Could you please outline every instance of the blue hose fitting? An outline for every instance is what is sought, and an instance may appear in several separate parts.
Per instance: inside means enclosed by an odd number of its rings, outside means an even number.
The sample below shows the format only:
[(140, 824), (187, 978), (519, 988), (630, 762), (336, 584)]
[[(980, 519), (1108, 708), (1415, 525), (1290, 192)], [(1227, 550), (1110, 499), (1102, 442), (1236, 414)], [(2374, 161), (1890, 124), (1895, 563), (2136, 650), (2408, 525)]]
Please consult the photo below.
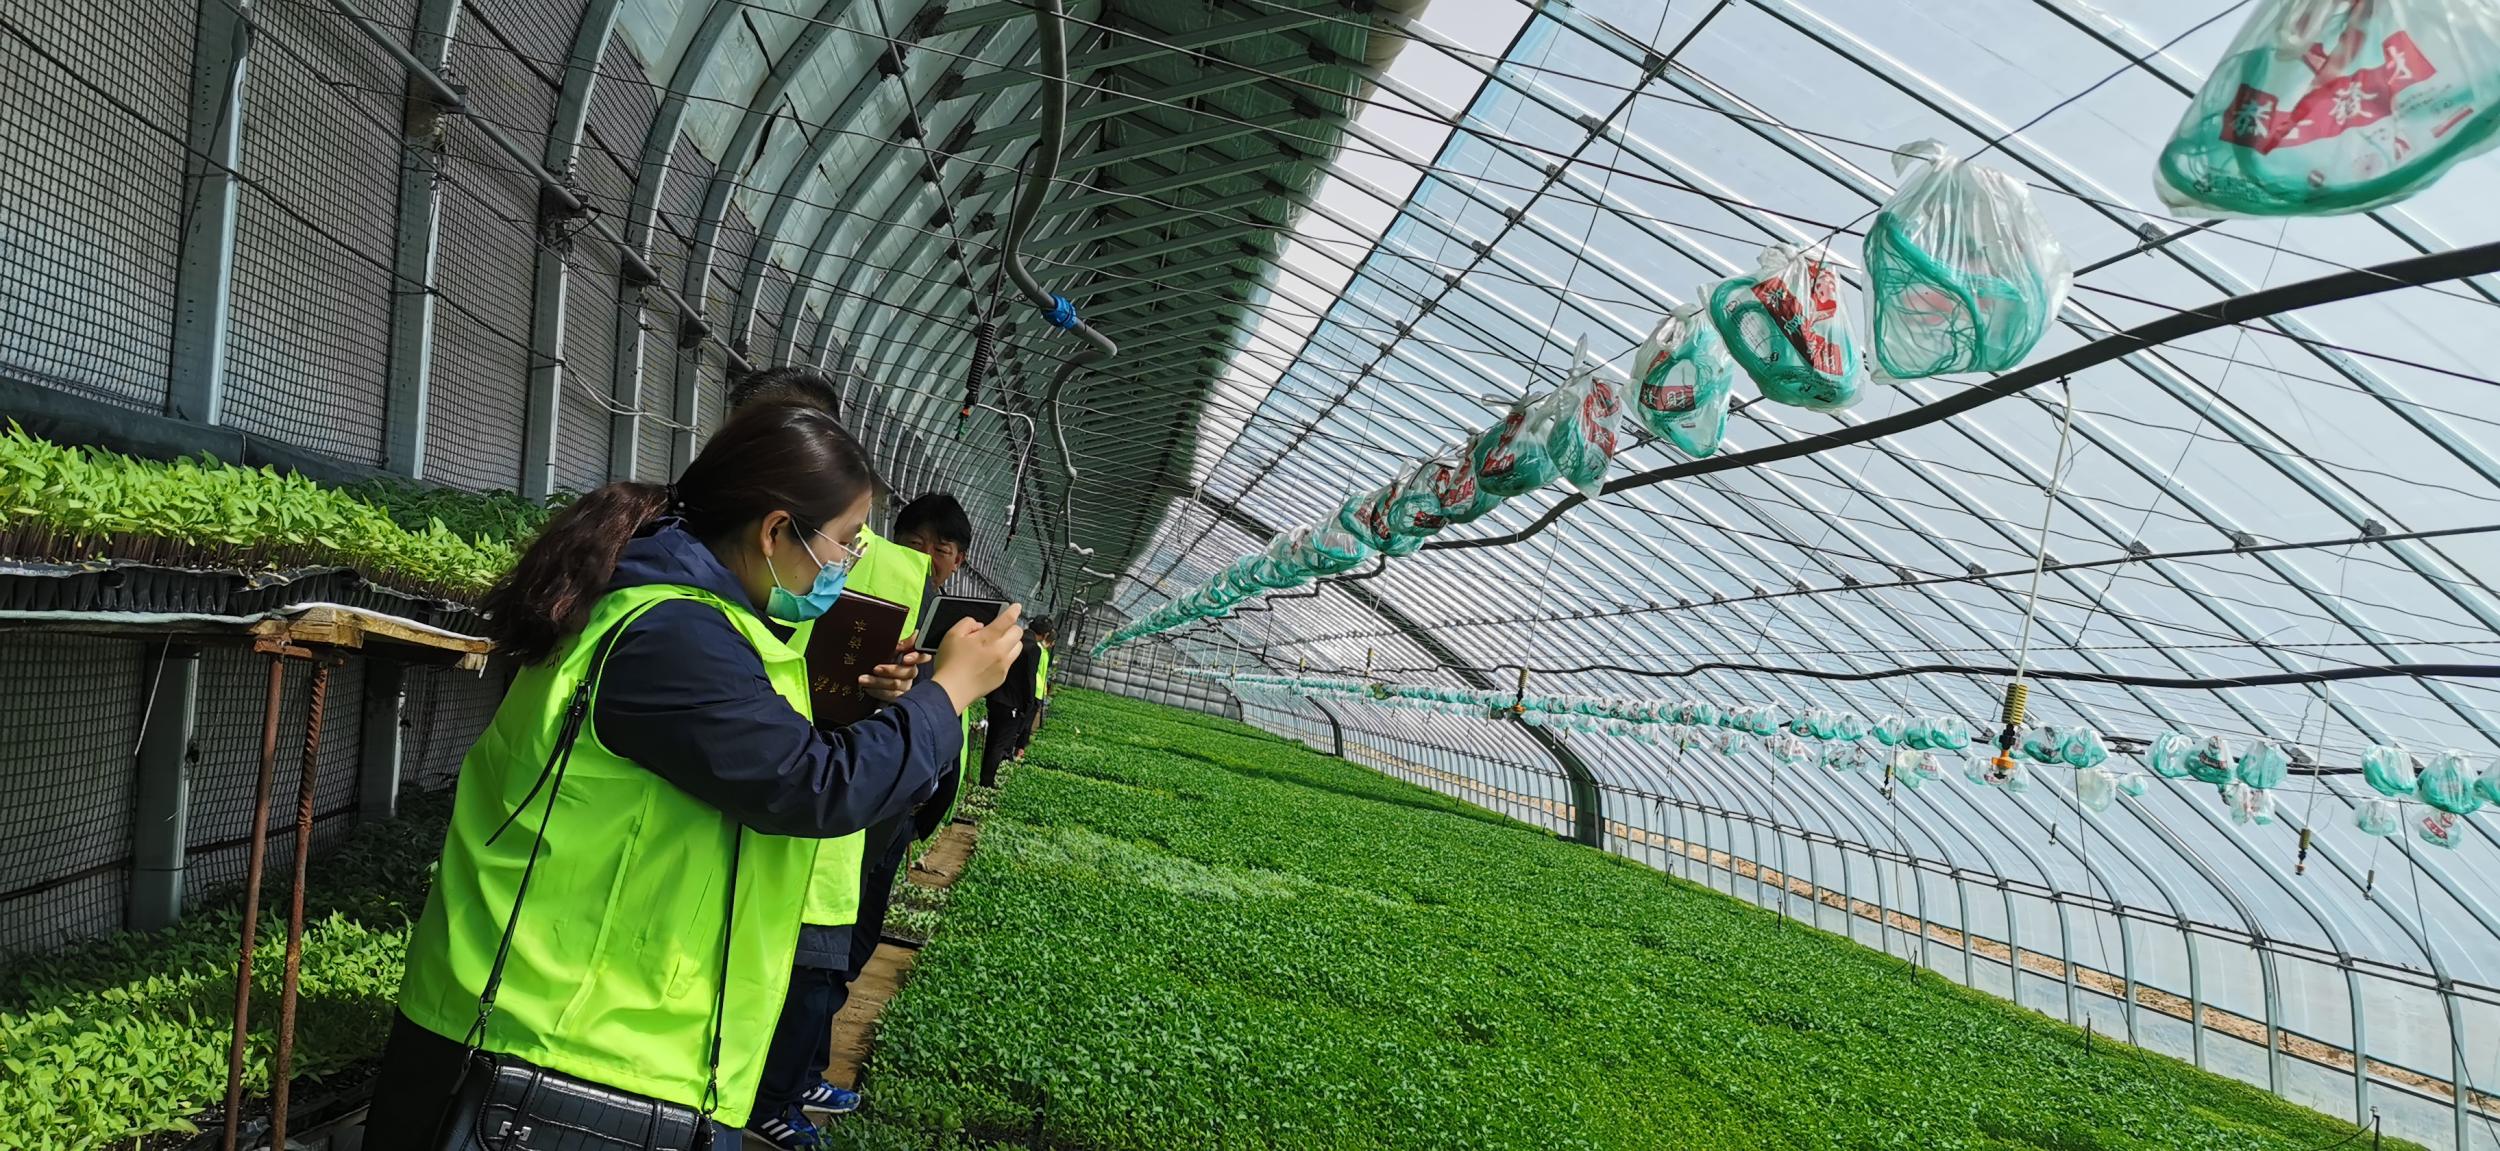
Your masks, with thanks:
[(1065, 297), (1054, 293), (1051, 298), (1053, 303), (1044, 311), (1045, 318), (1054, 326), (1064, 330), (1072, 330), (1082, 323), (1074, 304)]

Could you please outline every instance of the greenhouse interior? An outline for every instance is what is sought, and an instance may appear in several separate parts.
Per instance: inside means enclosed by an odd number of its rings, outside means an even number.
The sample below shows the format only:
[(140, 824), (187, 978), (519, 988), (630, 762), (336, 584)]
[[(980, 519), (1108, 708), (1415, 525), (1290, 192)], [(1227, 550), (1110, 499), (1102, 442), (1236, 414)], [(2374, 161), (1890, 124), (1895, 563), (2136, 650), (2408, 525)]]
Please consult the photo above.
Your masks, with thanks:
[(0, 1148), (915, 1149), (2500, 1149), (2500, 159), (2500, 0), (10, 0), (0, 14)]

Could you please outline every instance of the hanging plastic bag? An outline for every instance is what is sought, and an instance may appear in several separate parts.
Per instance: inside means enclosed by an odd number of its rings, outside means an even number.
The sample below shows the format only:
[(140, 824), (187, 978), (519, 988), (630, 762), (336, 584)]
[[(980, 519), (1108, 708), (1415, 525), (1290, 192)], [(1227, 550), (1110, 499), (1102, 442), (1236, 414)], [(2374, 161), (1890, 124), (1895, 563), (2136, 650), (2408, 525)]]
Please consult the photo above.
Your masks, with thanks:
[(1345, 573), (1361, 565), (1371, 555), (1371, 550), (1331, 517), (1306, 526), (1312, 557), (1312, 567), (1318, 574), (1331, 576)]
[(1389, 503), (1396, 485), (1387, 484), (1349, 496), (1339, 508), (1338, 524), (1363, 545), (1374, 550), (1385, 550), (1391, 538), (1388, 528)]
[(2427, 186), (2458, 161), (2492, 147), (2500, 121), (2500, 3), (2493, 0), (2265, 0), (2244, 25), (2195, 97), (2157, 161), (2157, 192), (2164, 203), (2185, 212), (2213, 215), (2323, 215), (2361, 211), (2396, 202)]
[(2078, 726), (2067, 731), (2060, 745), (2060, 760), (2069, 766), (2081, 769), (2098, 767), (2109, 759), (2109, 753), (2099, 734), (2091, 728)]
[(2418, 780), (2410, 755), (2401, 748), (2385, 745), (2374, 745), (2363, 757), (2362, 765), (2366, 781), (2382, 795), (2394, 798), (2409, 797), (2415, 793)]
[(2482, 806), (2482, 798), (2477, 792), (2475, 774), (2463, 753), (2452, 750), (2439, 754), (2419, 775), (2416, 795), (2422, 802), (2441, 811), (2457, 815), (2470, 815)]
[(1586, 354), (1584, 343), (1569, 381), (1538, 399), (1546, 428), (1545, 449), (1559, 477), (1592, 500), (1601, 493), (1607, 468), (1620, 445), (1618, 429), (1622, 416), (1622, 405), (1613, 385)]
[(2397, 804), (2387, 799), (2369, 799), (2361, 802), (2355, 810), (2355, 825), (2363, 834), (2381, 838), (2393, 836), (2401, 830), (2401, 813)]
[(2243, 825), (2265, 825), (2274, 822), (2275, 802), (2273, 792), (2265, 789), (2254, 788), (2234, 780), (2224, 788), (2224, 797), (2232, 822)]
[(2252, 788), (2270, 790), (2280, 785), (2288, 774), (2289, 761), (2281, 747), (2269, 741), (2259, 741), (2240, 757), (2235, 766), (2234, 773), (2236, 780)]
[(2416, 837), (2427, 845), (2447, 849), (2454, 849), (2462, 837), (2465, 821), (2458, 815), (2442, 811), (2426, 812), (2416, 824)]
[(2195, 753), (2197, 744), (2193, 736), (2185, 733), (2173, 731), (2156, 736), (2147, 748), (2145, 762), (2154, 773), (2164, 778), (2186, 778), (2190, 773), (2189, 760)]
[(2038, 763), (2061, 763), (2066, 736), (2065, 730), (2056, 725), (2040, 725), (2021, 729), (2017, 747), (2024, 757)]
[(1704, 309), (1696, 303), (1680, 307), (1661, 319), (1635, 360), (1634, 411), (1645, 428), (1667, 439), (1688, 456), (1704, 459), (1715, 452), (1723, 436), (1737, 367), (1716, 327), (1703, 318)]
[(1428, 537), (1444, 528), (1449, 522), (1441, 513), (1441, 492), (1444, 461), (1428, 458), (1411, 466), (1390, 485), (1391, 494), (1385, 505), (1383, 520), (1387, 533), (1392, 539)]
[(1879, 718), (1871, 725), (1870, 732), (1875, 741), (1888, 748), (1899, 746), (1905, 741), (1907, 730), (1907, 722), (1899, 715), (1886, 715)]
[(1551, 430), (1551, 410), (1537, 404), (1533, 398), (1523, 397), (1512, 405), (1502, 421), (1478, 434), (1471, 443), (1470, 454), (1480, 489), (1505, 498), (1526, 494), (1551, 482), (1559, 474), (1545, 445)]
[(1707, 290), (1708, 311), (1732, 358), (1771, 401), (1816, 410), (1839, 410), (1856, 403), (1864, 382), (1866, 369), (1849, 313), (1849, 302), (1835, 270), (1826, 260), (1811, 258), (1779, 243), (1763, 248), (1756, 274), (1728, 279)]
[(1904, 178), (1871, 225), (1865, 247), (1872, 302), (1871, 334), (1878, 363), (1890, 378), (1907, 379), (1970, 370), (2003, 371), (2019, 365), (2052, 324), (2073, 278), (2069, 261), (2021, 182), (2002, 172), (1963, 163), (1936, 140), (1920, 140), (1895, 154), (1894, 167)]
[(1967, 746), (1971, 739), (1971, 731), (1967, 722), (1958, 716), (1948, 715), (1935, 718), (1930, 722), (1932, 747), (1941, 751), (1958, 750)]
[(2213, 735), (2204, 740), (2184, 761), (2188, 775), (2201, 782), (2219, 785), (2226, 784), (2232, 780), (2234, 762), (2228, 741), (2222, 735)]
[(2105, 812), (2115, 803), (2117, 795), (2117, 778), (2105, 768), (2092, 767), (2079, 770), (2075, 778), (2075, 788), (2078, 801), (2086, 810), (2096, 813)]
[(1500, 505), (1504, 498), (1482, 489), (1469, 444), (1462, 443), (1429, 461), (1425, 468), (1432, 474), (1440, 514), (1447, 525), (1458, 525), (1474, 522)]

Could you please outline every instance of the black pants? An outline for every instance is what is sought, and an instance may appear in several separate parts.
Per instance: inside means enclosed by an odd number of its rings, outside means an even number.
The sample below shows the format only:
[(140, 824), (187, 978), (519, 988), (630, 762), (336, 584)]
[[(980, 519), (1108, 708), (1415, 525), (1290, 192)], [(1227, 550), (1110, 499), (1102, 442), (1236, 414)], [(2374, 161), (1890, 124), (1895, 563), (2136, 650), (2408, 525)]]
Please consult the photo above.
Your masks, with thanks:
[(881, 939), (897, 875), (913, 841), (914, 820), (909, 815), (871, 829), (864, 846), (870, 854), (864, 862), (857, 918), (852, 928), (845, 982), (855, 981), (865, 969)]
[(982, 754), (980, 784), (985, 787), (997, 787), (997, 768), (1016, 751), (1023, 739), (1028, 713), (1014, 710), (993, 708), (989, 714), (989, 727)]
[[(366, 1120), (364, 1146), (369, 1151), (437, 1151), (441, 1145), (438, 1129), (452, 1102), (467, 1049), (462, 1042), (442, 1037), (408, 1019), (404, 1014), (395, 1014)], [(737, 1148), (737, 1134), (716, 1124), (714, 1147), (724, 1149)]]
[(831, 1057), (831, 1022), (847, 999), (847, 982), (843, 971), (819, 967), (798, 967), (793, 970), (790, 988), (766, 1054), (750, 1125), (783, 1113), (812, 1083), (821, 1080)]

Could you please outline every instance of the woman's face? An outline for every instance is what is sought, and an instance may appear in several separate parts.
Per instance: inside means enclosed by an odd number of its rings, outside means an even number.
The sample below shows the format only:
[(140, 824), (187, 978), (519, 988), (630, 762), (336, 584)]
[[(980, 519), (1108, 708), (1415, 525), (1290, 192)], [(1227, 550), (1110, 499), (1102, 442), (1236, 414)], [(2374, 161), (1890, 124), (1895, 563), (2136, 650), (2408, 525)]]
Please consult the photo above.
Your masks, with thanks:
[(761, 609), (769, 599), (771, 587), (778, 586), (794, 594), (805, 594), (812, 588), (820, 570), (827, 564), (846, 568), (856, 561), (862, 534), (872, 509), (871, 494), (864, 492), (850, 507), (813, 531), (787, 511), (772, 512), (758, 522), (751, 543), (754, 550), (752, 560), (740, 566), (739, 574), (753, 603)]

